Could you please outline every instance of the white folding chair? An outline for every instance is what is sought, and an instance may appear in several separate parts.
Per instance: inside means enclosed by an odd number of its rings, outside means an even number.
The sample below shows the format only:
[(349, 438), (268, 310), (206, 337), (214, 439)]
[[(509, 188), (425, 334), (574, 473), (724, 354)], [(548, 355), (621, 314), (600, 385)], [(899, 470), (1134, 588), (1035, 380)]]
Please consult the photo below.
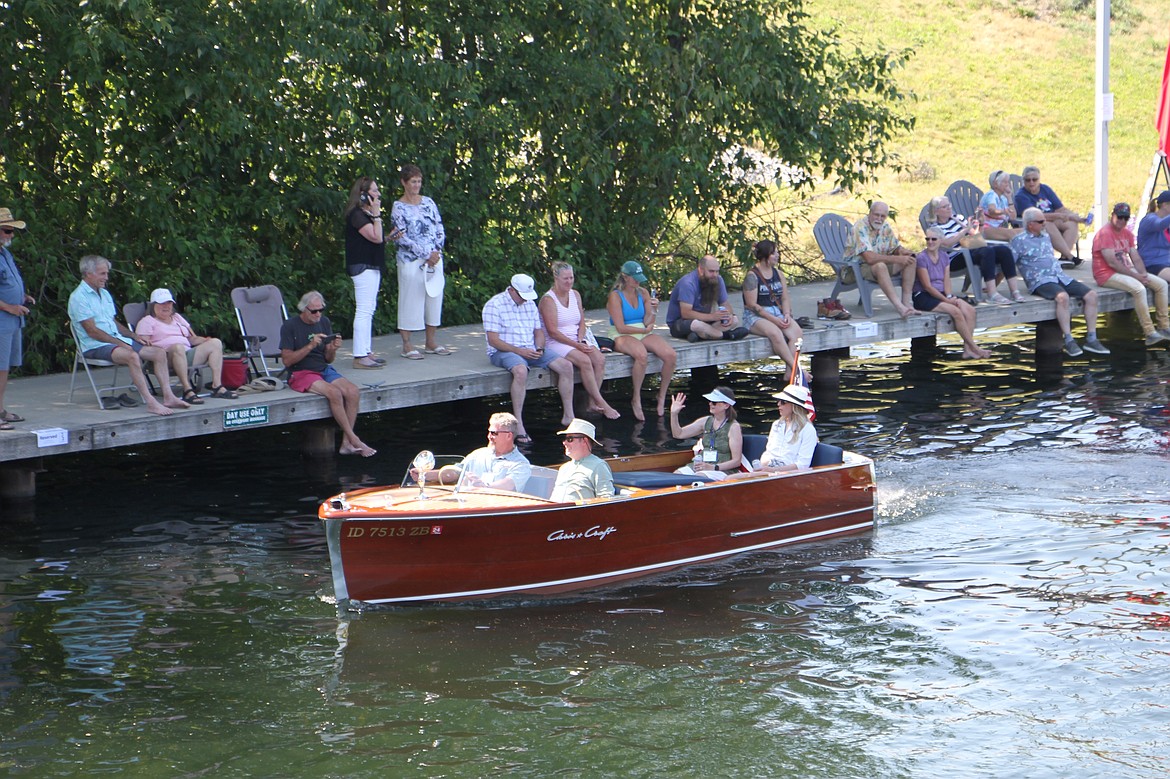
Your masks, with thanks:
[[(72, 403), (76, 385), (77, 374), (79, 365), (83, 368), (99, 407), (104, 409), (117, 407), (117, 404), (109, 406), (103, 401), (103, 395), (107, 395), (112, 398), (122, 391), (132, 389), (138, 389), (132, 384), (118, 384), (118, 376), (121, 365), (112, 361), (85, 357), (82, 351), (81, 343), (71, 320), (65, 320), (75, 346), (75, 358), (73, 364), (69, 397), (68, 403)], [(108, 384), (99, 384), (94, 377), (94, 368), (114, 368), (112, 378)]]

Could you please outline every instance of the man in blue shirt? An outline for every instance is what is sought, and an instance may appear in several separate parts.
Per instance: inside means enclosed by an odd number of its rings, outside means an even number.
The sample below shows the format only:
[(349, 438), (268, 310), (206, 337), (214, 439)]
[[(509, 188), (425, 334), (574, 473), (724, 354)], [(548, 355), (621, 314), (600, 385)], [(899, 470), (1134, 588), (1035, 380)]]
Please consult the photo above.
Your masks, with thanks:
[(25, 421), (20, 415), (9, 412), (3, 404), (10, 368), (22, 366), (22, 330), (25, 316), (29, 313), (28, 306), (35, 303), (35, 299), (26, 293), (23, 280), (9, 247), (16, 231), (25, 229), (26, 222), (14, 219), (9, 208), (0, 208), (0, 431), (14, 430), (13, 422)]
[(1091, 217), (1081, 217), (1066, 207), (1051, 188), (1040, 182), (1040, 170), (1034, 166), (1027, 166), (1022, 171), (1023, 185), (1014, 195), (1014, 204), (1017, 215), (1021, 215), (1029, 208), (1037, 208), (1046, 215), (1045, 227), (1054, 248), (1060, 255), (1062, 261), (1079, 264), (1080, 260), (1074, 257), (1074, 250), (1079, 238), (1078, 224), (1090, 225), (1092, 221)]
[[(144, 345), (144, 337), (137, 335), (116, 319), (116, 309), (112, 296), (106, 288), (112, 263), (108, 259), (95, 255), (87, 255), (80, 260), (79, 267), (83, 280), (69, 297), (68, 311), (72, 327), (85, 357), (110, 361), (128, 367), (133, 382), (145, 402), (147, 411), (162, 416), (173, 415), (173, 409), (188, 409), (190, 405), (175, 395), (171, 387), (166, 349)], [(159, 380), (162, 399), (161, 403), (153, 397), (142, 368), (142, 359), (150, 361)], [(119, 399), (124, 406), (138, 405), (127, 395)]]
[(725, 284), (720, 274), (720, 260), (712, 255), (705, 255), (698, 261), (696, 269), (680, 279), (671, 292), (666, 319), (671, 336), (695, 343), (699, 340), (738, 340), (747, 336), (749, 331), (740, 325), (739, 320), (727, 304), (728, 295)]

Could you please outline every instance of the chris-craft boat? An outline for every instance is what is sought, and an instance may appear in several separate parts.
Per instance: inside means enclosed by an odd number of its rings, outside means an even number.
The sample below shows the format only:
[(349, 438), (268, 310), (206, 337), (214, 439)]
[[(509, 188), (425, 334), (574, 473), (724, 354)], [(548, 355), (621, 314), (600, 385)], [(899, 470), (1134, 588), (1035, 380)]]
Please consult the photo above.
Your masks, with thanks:
[(619, 494), (612, 498), (558, 504), (548, 499), (557, 471), (536, 466), (524, 493), (443, 485), (380, 487), (344, 493), (324, 502), (318, 511), (326, 530), (336, 600), (341, 607), (360, 609), (363, 605), (552, 595), (574, 592), (753, 551), (871, 530), (875, 520), (875, 480), (872, 460), (820, 443), (812, 469), (709, 483), (672, 472), (692, 459), (690, 450), (608, 459)]

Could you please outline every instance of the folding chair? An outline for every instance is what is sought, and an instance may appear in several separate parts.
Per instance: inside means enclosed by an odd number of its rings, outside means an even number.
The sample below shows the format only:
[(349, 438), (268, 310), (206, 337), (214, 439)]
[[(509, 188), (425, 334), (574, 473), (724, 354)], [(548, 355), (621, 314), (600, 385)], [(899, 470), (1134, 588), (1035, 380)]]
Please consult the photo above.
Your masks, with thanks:
[[(148, 308), (147, 304), (138, 302), (124, 304), (122, 311), (128, 327), (132, 330), (136, 330), (138, 322), (146, 315)], [(196, 365), (188, 364), (188, 379), (191, 386), (198, 393), (203, 386), (202, 381), (202, 369), (210, 369), (209, 363), (205, 362)], [(153, 363), (144, 360), (143, 365), (148, 382), (153, 393), (156, 389), (154, 382), (154, 375)]]
[[(72, 403), (75, 390), (78, 366), (82, 366), (100, 408), (117, 408), (118, 404), (107, 406), (103, 399), (103, 393), (112, 397), (124, 390), (136, 389), (133, 383), (121, 385), (117, 383), (119, 370), (122, 366), (112, 361), (93, 358), (88, 358), (83, 355), (80, 339), (71, 321), (66, 319), (67, 328), (73, 339), (75, 350), (75, 358), (73, 364), (69, 397), (68, 402)], [(93, 369), (111, 367), (115, 370), (109, 384), (99, 386), (93, 375)]]
[[(272, 376), (267, 363), (268, 358), (280, 361), (280, 329), (288, 315), (280, 290), (274, 284), (255, 287), (240, 287), (232, 289), (231, 296), (245, 347), (245, 355), (249, 361), (255, 374), (262, 369), (265, 376)], [(277, 361), (278, 376), (284, 369)]]
[[(861, 262), (858, 258), (844, 259), (844, 251), (852, 226), (848, 220), (836, 214), (823, 214), (814, 225), (814, 237), (822, 253), (825, 262), (832, 267), (836, 275), (836, 283), (830, 295), (835, 301), (841, 293), (857, 288), (859, 295), (859, 301), (863, 308), (866, 317), (873, 317), (871, 297), (873, 290), (878, 288), (876, 283), (868, 281), (861, 274)], [(898, 278), (901, 274), (895, 275), (891, 274), (893, 278)]]
[[(962, 291), (966, 293), (969, 288), (973, 288), (973, 295), (977, 301), (984, 301), (982, 274), (979, 267), (974, 264), (973, 259), (969, 250), (960, 246), (957, 246), (952, 250), (962, 255), (966, 268), (966, 277)], [(930, 227), (929, 218), (930, 203), (928, 202), (921, 210), (919, 216), (920, 224), (924, 233)], [(952, 277), (961, 274), (962, 270), (951, 270)], [(952, 207), (954, 207), (954, 201), (951, 201)]]

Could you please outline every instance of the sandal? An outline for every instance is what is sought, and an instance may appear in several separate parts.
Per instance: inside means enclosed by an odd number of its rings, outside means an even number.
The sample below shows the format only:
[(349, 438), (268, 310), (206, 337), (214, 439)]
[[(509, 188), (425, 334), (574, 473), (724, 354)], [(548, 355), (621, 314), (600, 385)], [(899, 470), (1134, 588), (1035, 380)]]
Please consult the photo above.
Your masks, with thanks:
[(25, 418), (12, 412), (5, 410), (0, 415), (0, 422), (14, 423), (15, 422), (24, 422)]
[(4, 420), (0, 420), (0, 431), (12, 431), (16, 429), (12, 423)]
[(519, 444), (528, 445), (533, 443), (532, 439), (528, 434), (524, 434), (515, 437), (515, 443)]
[(188, 404), (197, 405), (204, 404), (205, 401), (199, 397), (198, 393), (192, 388), (183, 392), (182, 396), (182, 400)]
[(234, 392), (221, 385), (212, 388), (210, 397), (225, 400), (235, 399), (239, 396)]

